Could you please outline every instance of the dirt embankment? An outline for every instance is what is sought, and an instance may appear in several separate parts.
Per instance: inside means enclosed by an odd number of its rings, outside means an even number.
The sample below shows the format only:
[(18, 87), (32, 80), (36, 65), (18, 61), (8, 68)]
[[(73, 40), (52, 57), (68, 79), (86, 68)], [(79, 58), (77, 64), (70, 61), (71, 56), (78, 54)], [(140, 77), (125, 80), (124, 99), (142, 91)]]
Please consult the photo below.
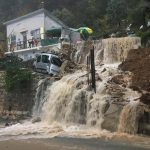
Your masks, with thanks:
[(133, 85), (131, 85), (133, 89), (141, 91), (142, 94), (143, 92), (142, 98), (141, 96), (141, 101), (145, 103), (150, 105), (150, 48), (140, 48), (142, 49), (131, 50), (129, 51), (127, 59), (118, 67), (124, 71), (129, 71), (133, 73), (132, 84)]

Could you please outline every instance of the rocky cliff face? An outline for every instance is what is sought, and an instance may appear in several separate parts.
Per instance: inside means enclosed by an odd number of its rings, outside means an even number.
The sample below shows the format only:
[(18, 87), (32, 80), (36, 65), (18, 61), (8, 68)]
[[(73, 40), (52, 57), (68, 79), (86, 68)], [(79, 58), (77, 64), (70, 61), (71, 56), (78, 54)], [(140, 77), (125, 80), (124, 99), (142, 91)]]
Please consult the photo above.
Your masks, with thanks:
[[(140, 38), (136, 37), (127, 37), (125, 38), (113, 38), (96, 41), (94, 42), (95, 52), (96, 71), (98, 71), (97, 69), (104, 65), (112, 67), (117, 64), (121, 64), (118, 69), (118, 72), (113, 73), (109, 70), (109, 74), (110, 78), (107, 82), (107, 89), (105, 94), (108, 94), (110, 97), (110, 106), (106, 112), (103, 118), (104, 120), (101, 127), (112, 131), (117, 131), (118, 128), (122, 132), (132, 133), (137, 133), (140, 128), (144, 128), (140, 126), (140, 122), (148, 124), (150, 120), (149, 115), (149, 111), (150, 96), (149, 92), (150, 84), (150, 63), (150, 49), (144, 49), (140, 48), (141, 46), (140, 42)], [(77, 44), (78, 47), (76, 52), (73, 56), (73, 60), (78, 63), (86, 63), (86, 57), (89, 53), (86, 51), (90, 49), (88, 49), (84, 43)], [(129, 127), (128, 128), (123, 124), (128, 124), (130, 125), (135, 124), (134, 129)], [(104, 72), (108, 72), (108, 71), (105, 67), (104, 70), (100, 73), (100, 77)], [(130, 113), (132, 110), (132, 116)], [(138, 132), (143, 132), (142, 130)]]
[[(117, 131), (119, 126), (119, 132), (125, 132), (134, 134), (138, 132), (140, 126), (140, 122), (148, 124), (150, 120), (149, 118), (149, 105), (144, 105), (149, 103), (149, 49), (138, 49), (132, 50), (133, 47), (139, 45), (139, 38), (127, 38), (123, 39), (107, 39), (102, 47), (102, 40), (95, 44), (96, 62), (96, 82), (97, 94), (92, 90), (88, 84), (87, 79), (87, 72), (85, 68), (84, 70), (78, 69), (76, 73), (70, 72), (66, 75), (66, 69), (69, 63), (65, 63), (62, 69), (63, 78), (57, 82), (54, 80), (48, 84), (50, 77), (48, 81), (44, 75), (42, 80), (36, 77), (34, 83), (27, 90), (7, 94), (5, 101), (3, 105), (6, 110), (10, 110), (10, 105), (12, 110), (23, 111), (30, 111), (34, 103), (33, 116), (37, 117), (40, 116), (42, 121), (50, 123), (57, 121), (61, 123), (69, 124), (67, 123), (81, 124), (98, 128), (106, 129), (112, 131)], [(78, 63), (84, 64), (88, 53), (89, 48), (87, 49), (82, 45), (73, 55), (72, 60), (81, 60)], [(77, 68), (73, 65), (71, 65), (68, 70), (73, 69)], [(149, 131), (149, 125), (146, 129)], [(126, 43), (128, 46), (125, 50)], [(134, 128), (132, 128), (132, 124), (134, 124)], [(146, 104), (141, 103), (140, 100)], [(73, 59), (74, 58), (81, 58), (79, 59)], [(81, 54), (84, 57), (80, 57)], [(118, 70), (119, 63), (120, 65)], [(143, 133), (143, 126), (142, 131)]]
[(129, 51), (127, 58), (120, 66), (120, 70), (121, 69), (124, 71), (129, 71), (133, 73), (131, 88), (132, 88), (141, 92), (142, 94), (141, 101), (145, 103), (150, 105), (150, 48), (141, 48), (136, 50), (134, 49)]

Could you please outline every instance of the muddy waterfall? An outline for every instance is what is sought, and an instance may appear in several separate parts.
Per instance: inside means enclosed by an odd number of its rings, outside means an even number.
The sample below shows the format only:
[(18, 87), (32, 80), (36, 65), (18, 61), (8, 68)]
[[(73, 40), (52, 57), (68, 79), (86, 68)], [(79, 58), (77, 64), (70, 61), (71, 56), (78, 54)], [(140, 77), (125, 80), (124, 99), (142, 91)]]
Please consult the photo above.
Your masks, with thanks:
[[(138, 133), (139, 127), (139, 120), (143, 115), (145, 111), (147, 106), (140, 102), (141, 92), (132, 89), (131, 87), (133, 75), (132, 72), (126, 71), (122, 71), (118, 69), (119, 65), (127, 58), (128, 54), (131, 49), (137, 49), (141, 46), (140, 43), (140, 38), (112, 38), (94, 42), (95, 47), (96, 63), (96, 80), (97, 92), (96, 94), (92, 91), (87, 83), (87, 73), (85, 69), (76, 71), (75, 73), (66, 75), (60, 80), (47, 87), (46, 95), (46, 99), (43, 105), (38, 106), (42, 108), (37, 108), (41, 111), (39, 114), (43, 122), (50, 124), (57, 122), (64, 124), (69, 126), (73, 124), (78, 125), (82, 124), (88, 127), (94, 127), (98, 129), (107, 129), (107, 130), (123, 132), (134, 134)], [(86, 57), (89, 52), (87, 47), (85, 43), (79, 43), (76, 48), (78, 50), (73, 54), (71, 55), (72, 59), (77, 63), (82, 63), (83, 65), (86, 61)], [(149, 130), (149, 126), (147, 126), (146, 130)]]
[[(88, 41), (86, 42), (80, 42), (74, 45), (74, 49), (70, 55), (71, 60), (78, 64), (81, 64), (81, 67), (72, 73), (65, 74), (60, 80), (55, 81), (51, 78), (48, 78), (40, 80), (36, 93), (36, 98), (34, 106), (32, 110), (32, 121), (30, 120), (11, 126), (0, 131), (0, 136), (3, 138), (7, 138), (11, 135), (13, 136), (17, 135), (26, 136), (23, 138), (34, 137), (51, 137), (59, 135), (75, 135), (102, 136), (100, 135), (110, 136), (111, 132), (135, 134), (140, 133), (150, 134), (150, 127), (149, 123), (150, 119), (149, 98), (149, 71), (145, 71), (149, 69), (149, 65), (143, 62), (149, 60), (150, 51), (146, 49), (141, 49), (141, 42), (139, 37), (127, 37), (125, 38), (113, 38), (96, 41), (93, 41), (95, 52), (96, 76), (96, 94), (88, 84), (86, 65), (86, 57), (89, 53)], [(146, 67), (143, 78), (139, 78), (138, 73), (140, 69), (137, 63), (142, 64)], [(140, 55), (142, 53), (144, 59), (141, 63)]]

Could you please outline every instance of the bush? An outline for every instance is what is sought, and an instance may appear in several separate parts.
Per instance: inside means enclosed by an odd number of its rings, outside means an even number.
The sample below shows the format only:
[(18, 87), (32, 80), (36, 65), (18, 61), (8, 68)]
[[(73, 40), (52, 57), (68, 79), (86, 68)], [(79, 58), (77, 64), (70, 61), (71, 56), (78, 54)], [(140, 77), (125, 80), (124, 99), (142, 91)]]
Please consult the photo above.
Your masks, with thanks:
[(17, 60), (13, 61), (11, 61), (11, 63), (6, 64), (5, 70), (6, 70), (5, 76), (4, 77), (6, 90), (8, 91), (12, 91), (16, 89), (21, 89), (19, 90), (23, 89), (28, 88), (31, 83), (32, 79), (32, 75), (30, 70), (26, 68), (23, 68), (23, 67), (22, 63)]
[(30, 85), (32, 78), (31, 72), (29, 71), (30, 70), (17, 68), (15, 69), (10, 68), (6, 70), (5, 79), (5, 86), (7, 91), (13, 91), (15, 89), (24, 89), (28, 87), (28, 85)]
[(141, 41), (144, 46), (145, 46), (148, 41), (150, 38), (150, 30), (143, 32), (138, 32), (137, 35), (141, 37)]

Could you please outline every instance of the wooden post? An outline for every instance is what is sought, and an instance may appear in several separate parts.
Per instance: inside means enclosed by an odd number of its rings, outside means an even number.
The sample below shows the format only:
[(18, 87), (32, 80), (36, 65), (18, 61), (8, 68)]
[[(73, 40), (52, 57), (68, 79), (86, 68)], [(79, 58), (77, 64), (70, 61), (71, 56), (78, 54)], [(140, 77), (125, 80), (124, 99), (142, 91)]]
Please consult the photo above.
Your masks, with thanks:
[(92, 85), (92, 89), (93, 87), (95, 94), (96, 92), (96, 86), (95, 73), (95, 65), (94, 52), (94, 45), (93, 47), (90, 51), (91, 59), (91, 71)]
[(90, 84), (89, 73), (90, 68), (89, 67), (90, 62), (89, 61), (89, 56), (87, 56), (87, 78), (88, 86)]

